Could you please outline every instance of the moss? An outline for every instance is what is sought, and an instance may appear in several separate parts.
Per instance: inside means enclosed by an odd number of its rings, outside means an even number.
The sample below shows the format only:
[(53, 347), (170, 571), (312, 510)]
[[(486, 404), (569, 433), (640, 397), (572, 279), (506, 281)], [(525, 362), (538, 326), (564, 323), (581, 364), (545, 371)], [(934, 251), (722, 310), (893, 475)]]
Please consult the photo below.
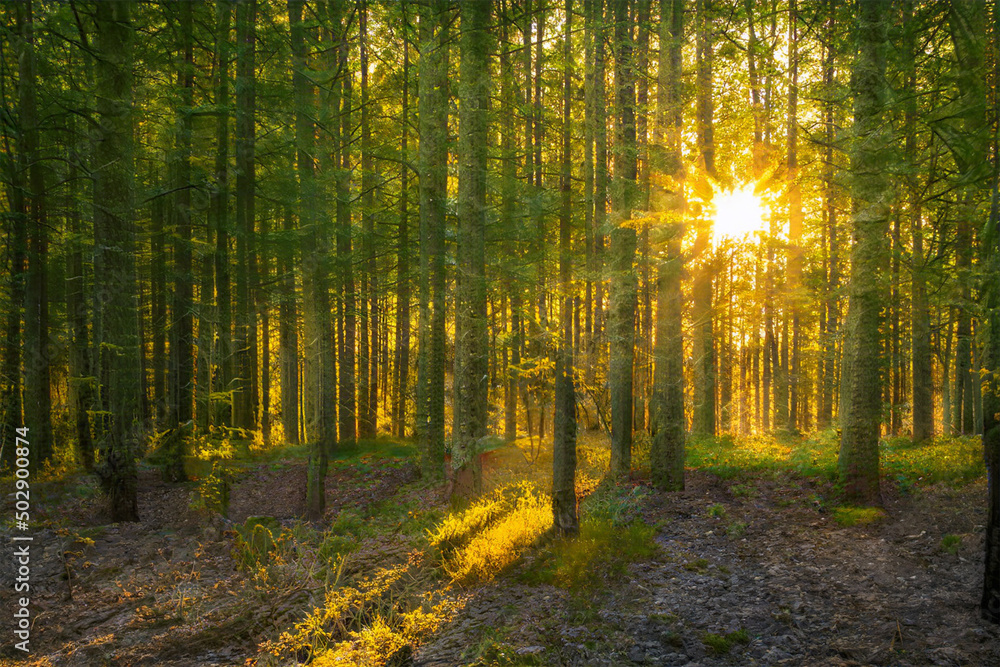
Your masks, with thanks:
[(702, 637), (702, 641), (706, 649), (711, 655), (718, 656), (725, 655), (729, 653), (734, 644), (748, 644), (750, 641), (750, 637), (747, 631), (742, 629), (722, 635), (711, 633), (705, 633)]
[(873, 523), (880, 520), (885, 517), (885, 512), (881, 508), (875, 507), (864, 507), (840, 506), (833, 509), (833, 518), (839, 525), (847, 527), (858, 525), (863, 525)]

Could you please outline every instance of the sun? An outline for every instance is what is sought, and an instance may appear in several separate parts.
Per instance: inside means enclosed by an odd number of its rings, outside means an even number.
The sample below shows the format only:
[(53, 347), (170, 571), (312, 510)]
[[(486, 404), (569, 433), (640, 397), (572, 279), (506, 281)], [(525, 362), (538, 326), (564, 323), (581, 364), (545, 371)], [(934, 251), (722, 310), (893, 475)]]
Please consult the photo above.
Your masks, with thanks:
[(713, 229), (713, 244), (718, 245), (728, 239), (735, 241), (741, 241), (754, 233), (765, 231), (767, 226), (763, 204), (754, 191), (754, 183), (749, 183), (733, 189), (716, 192), (712, 201), (715, 211)]

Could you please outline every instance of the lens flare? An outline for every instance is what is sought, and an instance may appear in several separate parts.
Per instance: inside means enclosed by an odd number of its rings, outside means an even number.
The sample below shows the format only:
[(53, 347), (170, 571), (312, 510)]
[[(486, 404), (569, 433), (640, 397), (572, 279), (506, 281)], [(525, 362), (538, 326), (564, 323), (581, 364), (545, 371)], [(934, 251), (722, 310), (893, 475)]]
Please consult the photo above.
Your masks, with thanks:
[(754, 187), (751, 182), (738, 188), (716, 192), (712, 201), (715, 211), (713, 229), (713, 243), (718, 246), (727, 239), (738, 242), (757, 232), (764, 232), (767, 228), (764, 207), (759, 197), (754, 192)]

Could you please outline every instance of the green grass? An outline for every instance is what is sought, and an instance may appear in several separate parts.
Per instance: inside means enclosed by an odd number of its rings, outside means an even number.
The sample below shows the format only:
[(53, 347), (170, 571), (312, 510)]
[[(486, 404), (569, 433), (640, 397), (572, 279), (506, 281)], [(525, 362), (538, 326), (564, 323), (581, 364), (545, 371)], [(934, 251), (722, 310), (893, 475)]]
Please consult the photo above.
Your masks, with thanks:
[[(737, 479), (788, 472), (835, 482), (839, 476), (838, 467), (839, 437), (835, 429), (826, 429), (801, 438), (785, 434), (711, 437), (693, 435), (687, 442), (686, 464), (690, 467), (710, 472), (723, 479)], [(985, 477), (980, 438), (940, 436), (926, 443), (915, 445), (906, 438), (889, 438), (880, 443), (881, 466), (885, 477), (907, 491), (915, 486), (937, 483), (959, 485)], [(753, 488), (744, 483), (736, 483), (729, 488), (736, 497), (751, 497)]]
[(742, 629), (723, 635), (710, 633), (705, 633), (702, 637), (702, 641), (709, 654), (716, 656), (722, 656), (729, 653), (734, 644), (748, 644), (750, 641), (750, 637), (747, 631)]
[(522, 572), (519, 578), (526, 584), (550, 584), (576, 592), (591, 591), (602, 582), (614, 580), (626, 574), (628, 564), (649, 558), (657, 551), (654, 536), (657, 529), (637, 521), (625, 527), (615, 525), (608, 520), (590, 517), (583, 520), (579, 536), (573, 539), (556, 541)]
[(880, 520), (885, 517), (885, 513), (881, 508), (875, 507), (864, 507), (840, 506), (833, 509), (833, 518), (841, 526), (848, 527), (873, 523)]
[(943, 536), (940, 544), (942, 551), (953, 555), (957, 554), (961, 546), (962, 540), (961, 536), (952, 534), (947, 534)]

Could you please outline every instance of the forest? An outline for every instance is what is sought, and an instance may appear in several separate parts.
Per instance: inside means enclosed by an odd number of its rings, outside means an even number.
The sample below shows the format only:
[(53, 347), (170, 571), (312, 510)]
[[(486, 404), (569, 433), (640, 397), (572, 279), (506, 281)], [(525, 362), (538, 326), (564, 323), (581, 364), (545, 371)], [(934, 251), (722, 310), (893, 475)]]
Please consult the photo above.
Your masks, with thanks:
[(980, 0), (6, 0), (0, 3), (0, 472), (3, 600), (17, 614), (4, 621), (0, 664), (69, 665), (889, 665), (999, 664), (1000, 641), (1000, 3)]

